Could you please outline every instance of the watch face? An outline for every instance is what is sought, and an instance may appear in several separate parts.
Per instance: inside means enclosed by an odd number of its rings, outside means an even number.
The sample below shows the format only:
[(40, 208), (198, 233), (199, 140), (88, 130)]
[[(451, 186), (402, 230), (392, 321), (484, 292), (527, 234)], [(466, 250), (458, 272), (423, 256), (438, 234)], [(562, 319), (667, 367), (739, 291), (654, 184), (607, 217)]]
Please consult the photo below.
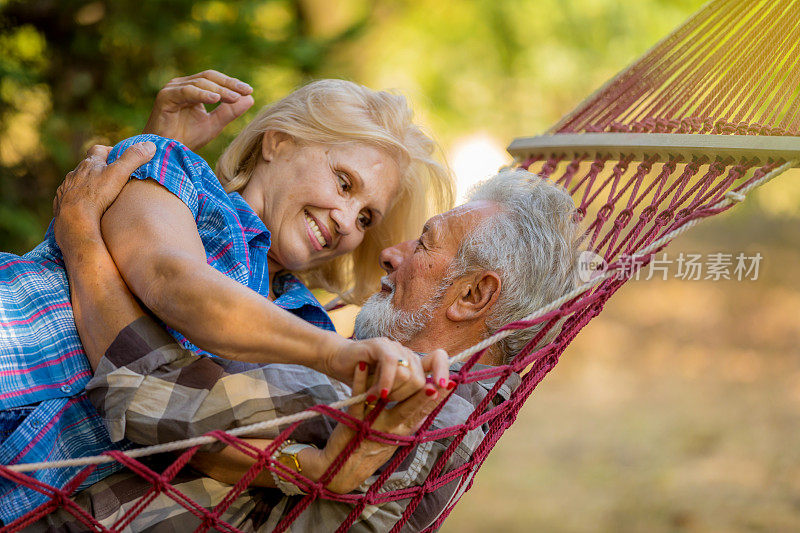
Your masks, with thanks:
[(297, 471), (294, 456), (285, 454), (281, 454), (275, 459), (280, 463), (287, 467), (293, 471)]

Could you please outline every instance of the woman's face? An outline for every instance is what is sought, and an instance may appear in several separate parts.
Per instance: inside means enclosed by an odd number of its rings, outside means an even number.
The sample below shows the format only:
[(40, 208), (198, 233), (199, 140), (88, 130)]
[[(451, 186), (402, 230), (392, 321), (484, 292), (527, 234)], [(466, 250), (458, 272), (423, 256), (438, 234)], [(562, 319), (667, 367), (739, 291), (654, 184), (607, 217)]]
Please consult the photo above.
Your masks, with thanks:
[(399, 189), (400, 171), (394, 159), (381, 149), (363, 144), (331, 145), (313, 144), (297, 144), (288, 136), (274, 132), (266, 132), (263, 143), (263, 155), (242, 195), (264, 222), (271, 233), (270, 260), (286, 270), (300, 271), (321, 265), (333, 258), (354, 250), (362, 241), (366, 231), (381, 220), (390, 208)]

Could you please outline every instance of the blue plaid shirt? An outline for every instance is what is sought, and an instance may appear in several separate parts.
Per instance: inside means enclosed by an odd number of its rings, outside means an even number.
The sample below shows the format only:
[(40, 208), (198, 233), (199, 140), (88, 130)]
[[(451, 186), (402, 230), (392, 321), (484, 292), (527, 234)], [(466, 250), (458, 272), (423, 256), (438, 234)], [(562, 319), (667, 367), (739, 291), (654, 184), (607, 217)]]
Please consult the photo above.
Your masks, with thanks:
[[(96, 455), (110, 449), (122, 449), (132, 446), (126, 442), (113, 444), (101, 419), (84, 394), (84, 387), (92, 375), (76, 329), (71, 308), (67, 279), (60, 251), (55, 243), (52, 222), (43, 243), (22, 257), (0, 252), (0, 426), (0, 464), (12, 464), (56, 460)], [(112, 162), (133, 143), (149, 140), (157, 145), (157, 153), (150, 162), (136, 170), (132, 177), (156, 180), (183, 201), (194, 215), (209, 265), (267, 298), (269, 293), (268, 253), (271, 233), (238, 193), (226, 193), (206, 162), (178, 142), (152, 135), (142, 135), (122, 142), (113, 149), (107, 161)], [(330, 318), (309, 290), (293, 276), (282, 276), (276, 282), (277, 305), (322, 328), (335, 330)], [(46, 497), (0, 477), (0, 519), (6, 524), (46, 501)], [(60, 488), (77, 472), (77, 469), (47, 469), (34, 473), (33, 477)], [(97, 482), (121, 467), (106, 463), (94, 470), (81, 487)], [(186, 348), (201, 352), (177, 331), (169, 331)]]

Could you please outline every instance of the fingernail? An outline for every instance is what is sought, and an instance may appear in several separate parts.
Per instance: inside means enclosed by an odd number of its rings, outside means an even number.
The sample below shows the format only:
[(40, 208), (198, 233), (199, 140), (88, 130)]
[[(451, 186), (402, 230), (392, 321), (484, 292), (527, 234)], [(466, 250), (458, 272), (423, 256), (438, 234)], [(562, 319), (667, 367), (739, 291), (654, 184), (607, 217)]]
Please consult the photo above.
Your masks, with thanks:
[(360, 361), (358, 364), (358, 367), (361, 372), (365, 371), (367, 367), (367, 365), (364, 361)]
[(380, 396), (383, 400), (387, 399), (389, 392), (389, 390), (385, 388), (382, 388), (380, 392)]
[(373, 394), (371, 394), (367, 396), (366, 401), (369, 403), (375, 402), (377, 399), (377, 397)]
[(435, 389), (427, 388), (425, 390), (425, 394), (428, 396), (432, 396), (436, 393)]
[(238, 82), (236, 85), (239, 90), (245, 91), (249, 90), (252, 91), (252, 87), (249, 85), (243, 82)]
[(450, 381), (447, 385), (447, 389), (450, 390), (452, 390), (456, 385), (457, 384), (453, 381)]
[(439, 381), (439, 386), (442, 388), (446, 387), (448, 381), (443, 378), (442, 377)]
[(147, 153), (155, 153), (156, 149), (156, 147), (154, 143), (150, 141), (145, 141), (142, 146), (143, 150)]

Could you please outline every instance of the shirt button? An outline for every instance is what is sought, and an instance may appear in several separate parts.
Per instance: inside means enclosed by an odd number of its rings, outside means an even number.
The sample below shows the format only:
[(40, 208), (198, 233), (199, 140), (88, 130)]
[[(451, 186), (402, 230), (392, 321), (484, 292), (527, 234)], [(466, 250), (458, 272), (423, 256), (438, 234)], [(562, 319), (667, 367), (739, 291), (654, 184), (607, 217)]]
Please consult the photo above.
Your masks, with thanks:
[(35, 419), (30, 422), (30, 426), (35, 429), (39, 427), (41, 424), (39, 420)]
[(71, 388), (69, 385), (64, 385), (60, 387), (60, 390), (65, 393), (70, 393), (72, 389)]

